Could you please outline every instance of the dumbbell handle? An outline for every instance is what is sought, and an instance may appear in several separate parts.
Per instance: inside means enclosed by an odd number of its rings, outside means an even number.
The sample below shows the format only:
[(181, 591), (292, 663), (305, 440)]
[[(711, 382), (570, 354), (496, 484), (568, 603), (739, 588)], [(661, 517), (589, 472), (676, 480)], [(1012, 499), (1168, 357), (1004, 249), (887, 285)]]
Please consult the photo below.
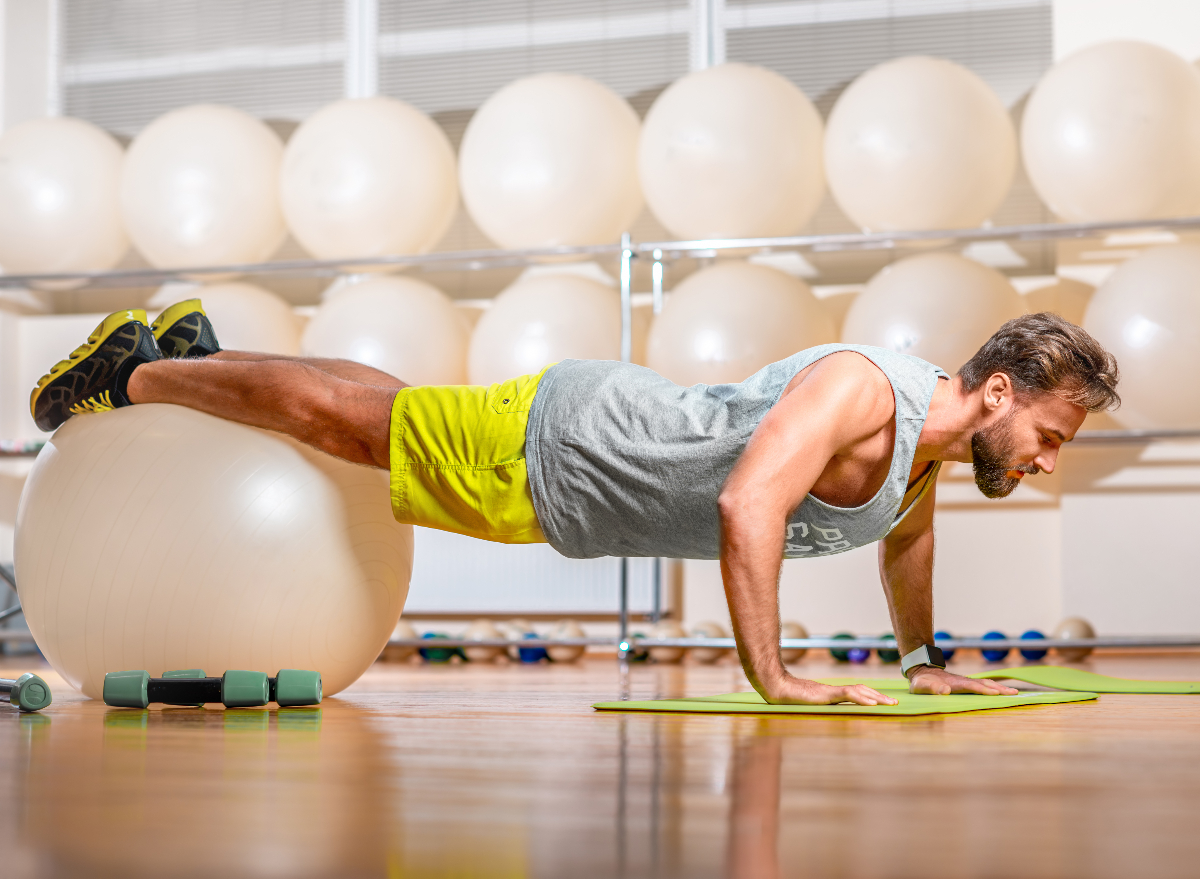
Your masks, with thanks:
[(51, 704), (52, 699), (48, 685), (38, 675), (27, 673), (14, 680), (6, 679), (0, 679), (0, 696), (19, 708), (23, 712), (29, 712), (41, 710)]

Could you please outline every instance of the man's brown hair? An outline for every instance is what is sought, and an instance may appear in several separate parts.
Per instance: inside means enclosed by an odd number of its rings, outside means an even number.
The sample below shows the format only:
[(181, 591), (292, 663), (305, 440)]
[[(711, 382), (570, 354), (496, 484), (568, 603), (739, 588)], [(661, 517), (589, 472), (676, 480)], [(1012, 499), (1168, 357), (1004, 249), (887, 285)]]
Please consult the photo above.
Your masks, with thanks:
[(1119, 407), (1120, 399), (1116, 391), (1119, 375), (1117, 360), (1083, 329), (1049, 311), (1026, 315), (1006, 322), (959, 371), (965, 390), (972, 391), (979, 387), (994, 373), (1003, 373), (1010, 378), (1018, 395), (1048, 393), (1093, 412)]

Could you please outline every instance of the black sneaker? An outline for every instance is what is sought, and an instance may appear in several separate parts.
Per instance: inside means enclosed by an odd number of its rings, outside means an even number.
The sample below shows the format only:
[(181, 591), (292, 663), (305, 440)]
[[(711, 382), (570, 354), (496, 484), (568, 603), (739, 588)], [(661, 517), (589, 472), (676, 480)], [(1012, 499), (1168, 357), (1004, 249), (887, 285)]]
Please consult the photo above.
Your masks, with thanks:
[(170, 306), (154, 321), (151, 328), (163, 356), (167, 358), (202, 358), (216, 353), (221, 350), (212, 326), (203, 309), (199, 299), (191, 299)]
[(141, 309), (130, 309), (111, 314), (99, 325), (86, 342), (39, 380), (31, 395), (30, 405), (35, 424), (44, 431), (54, 430), (75, 414), (108, 411), (131, 404), (127, 394), (128, 380), (134, 369), (141, 364), (161, 359), (161, 355), (147, 323), (146, 313)]

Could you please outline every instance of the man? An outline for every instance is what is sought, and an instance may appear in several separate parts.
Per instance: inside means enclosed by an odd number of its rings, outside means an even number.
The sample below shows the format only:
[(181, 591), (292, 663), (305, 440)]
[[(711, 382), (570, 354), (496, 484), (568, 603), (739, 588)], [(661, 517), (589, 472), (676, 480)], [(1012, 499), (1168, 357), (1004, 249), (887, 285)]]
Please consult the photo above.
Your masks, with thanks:
[(398, 520), (502, 542), (546, 542), (573, 558), (609, 555), (719, 558), (742, 665), (755, 689), (772, 703), (826, 704), (847, 701), (869, 705), (895, 702), (871, 688), (828, 686), (790, 676), (779, 657), (778, 577), (782, 559), (822, 556), (878, 541), (881, 577), (912, 692), (1010, 694), (1016, 690), (947, 673), (933, 642), (932, 595), (934, 485), (941, 461), (973, 462), (978, 488), (989, 497), (1007, 496), (1025, 474), (1053, 471), (1060, 446), (1074, 436), (1086, 414), (1118, 404), (1116, 360), (1085, 332), (1051, 313), (1028, 315), (1006, 323), (954, 377), (917, 358), (865, 346), (828, 345), (806, 350), (765, 368), (740, 384), (681, 388), (643, 367), (606, 361), (566, 361), (492, 387), (411, 386), (369, 367), (347, 361), (297, 358), (221, 350), (198, 299), (168, 308), (149, 328), (140, 309), (110, 315), (84, 345), (40, 380), (30, 400), (34, 418), (47, 431), (74, 415), (139, 403), (174, 403), (253, 426), (278, 431), (348, 461), (390, 470), (393, 512)]

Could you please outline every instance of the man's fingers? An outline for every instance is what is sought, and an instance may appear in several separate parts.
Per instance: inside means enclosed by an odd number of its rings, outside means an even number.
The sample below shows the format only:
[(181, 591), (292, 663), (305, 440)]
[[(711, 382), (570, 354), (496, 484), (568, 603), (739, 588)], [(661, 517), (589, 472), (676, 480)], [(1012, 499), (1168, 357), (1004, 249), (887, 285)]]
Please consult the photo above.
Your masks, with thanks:
[(968, 691), (986, 695), (1018, 695), (1018, 691), (1011, 687), (1006, 686), (990, 680), (984, 680), (968, 679), (971, 683), (965, 687)]
[(843, 700), (866, 706), (883, 705), (893, 705), (898, 704), (897, 700), (887, 696), (869, 687), (862, 685), (854, 685), (841, 688)]

